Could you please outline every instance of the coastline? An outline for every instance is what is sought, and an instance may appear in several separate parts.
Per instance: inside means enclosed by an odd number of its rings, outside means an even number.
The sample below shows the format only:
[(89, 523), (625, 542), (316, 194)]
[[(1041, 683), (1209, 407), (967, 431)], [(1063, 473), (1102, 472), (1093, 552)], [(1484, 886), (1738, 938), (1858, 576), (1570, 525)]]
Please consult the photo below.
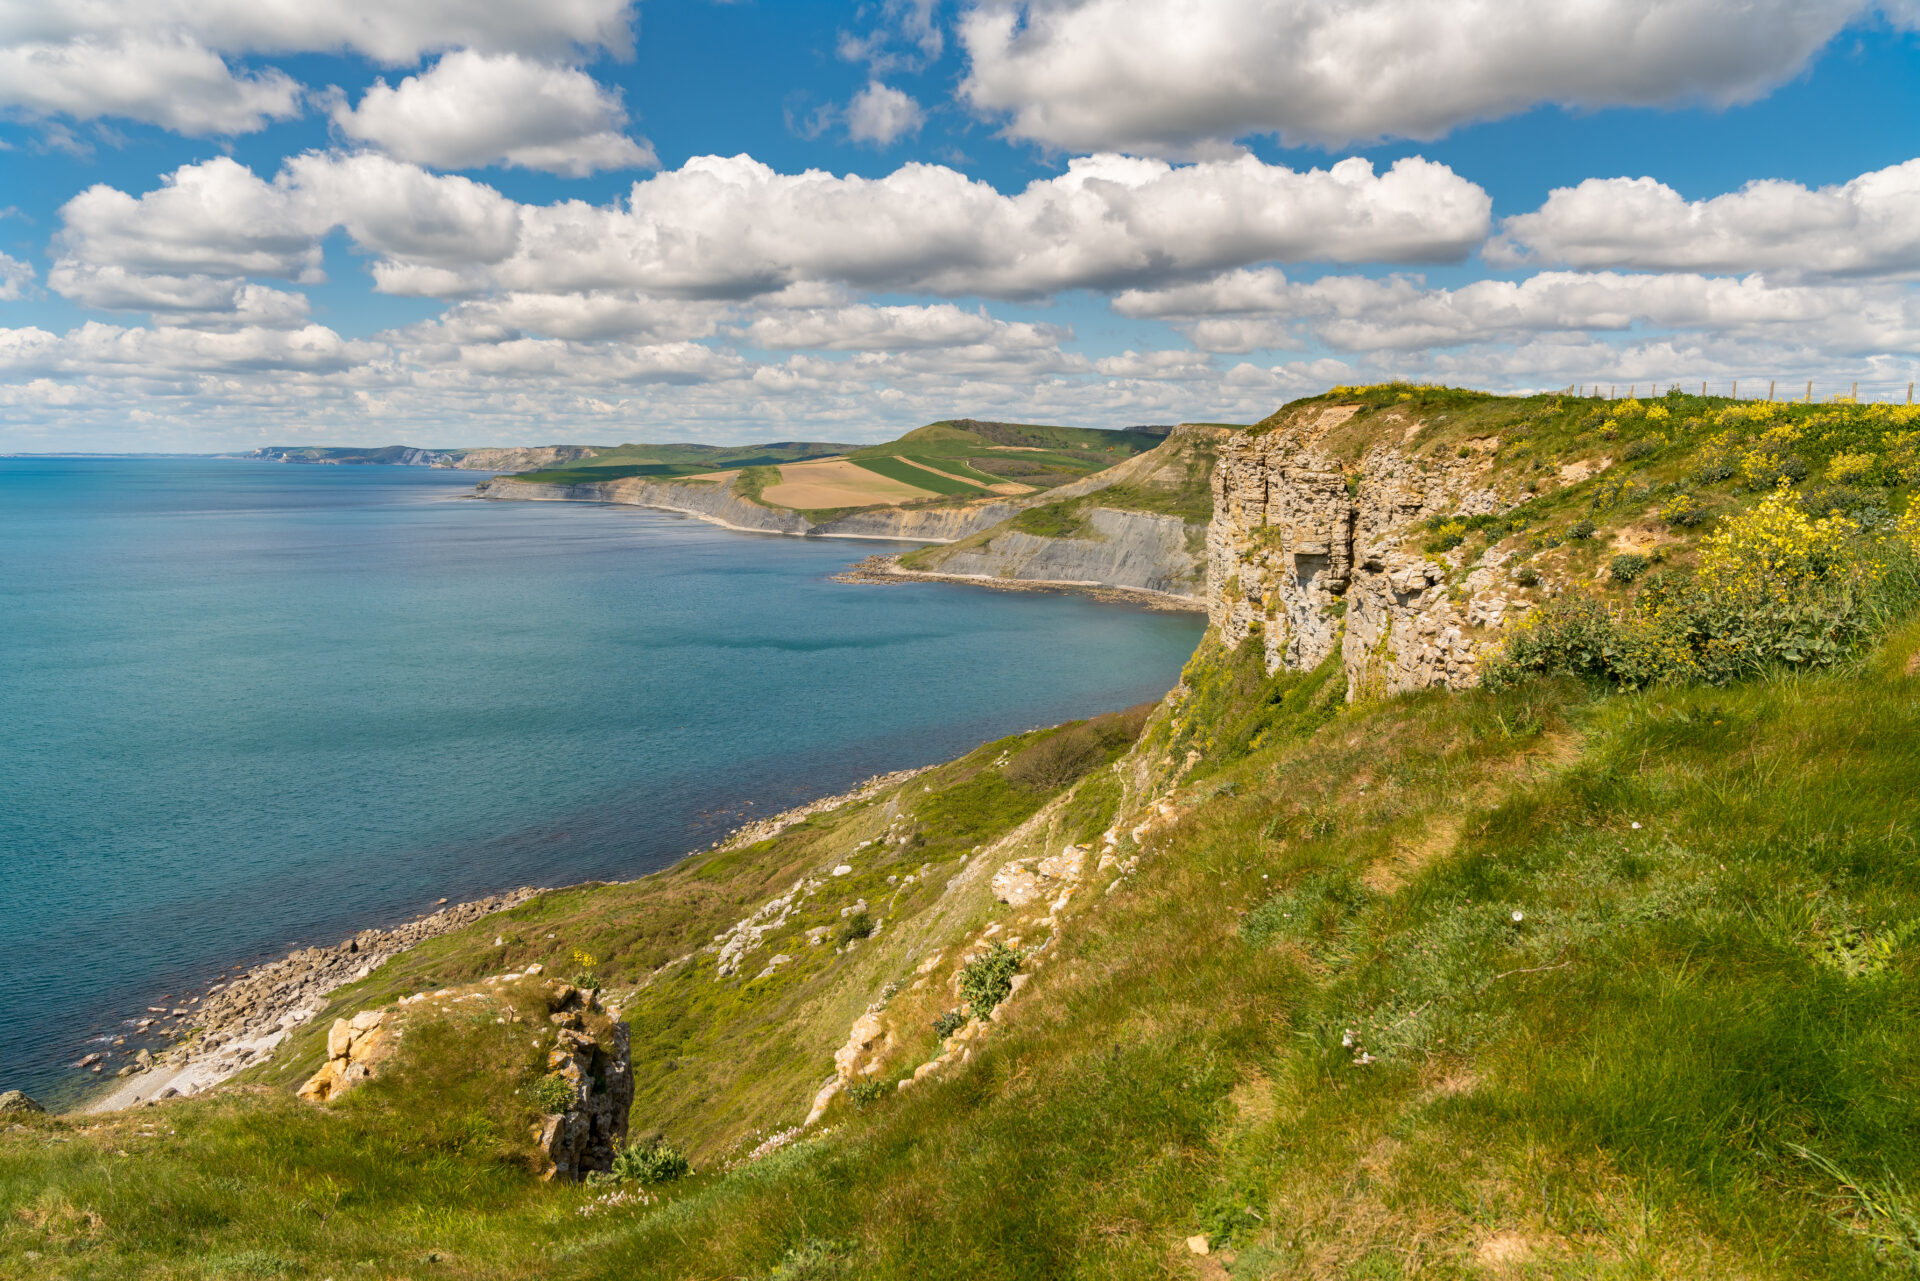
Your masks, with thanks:
[[(105, 1078), (67, 1110), (82, 1114), (104, 1113), (202, 1094), (269, 1058), (285, 1040), (323, 1010), (332, 991), (373, 973), (384, 963), (420, 944), (564, 887), (521, 888), (448, 906), (388, 930), (366, 929), (333, 946), (303, 948), (251, 968), (227, 983), (220, 983), (174, 1007), (188, 1021), (160, 1034), (178, 1038), (159, 1053), (138, 1050), (119, 1076)], [(822, 797), (738, 827), (703, 849), (688, 852), (662, 872), (698, 855), (736, 849), (768, 839), (815, 814), (858, 802), (934, 768), (930, 765), (872, 776), (848, 791)]]
[(1094, 582), (1013, 579), (982, 575), (955, 574), (913, 570), (902, 567), (897, 555), (873, 554), (832, 577), (834, 581), (873, 584), (898, 584), (910, 582), (942, 582), (1016, 592), (1057, 592), (1084, 595), (1103, 603), (1127, 604), (1164, 612), (1207, 612), (1205, 600), (1136, 588), (1120, 587)]
[[(669, 513), (692, 518), (730, 531), (817, 540), (874, 541), (945, 545), (959, 540), (955, 538), (932, 538), (906, 534), (876, 534), (821, 531), (818, 526), (804, 531), (743, 525), (728, 521), (719, 516), (692, 508), (676, 506), (662, 502), (626, 502), (603, 497), (563, 497), (533, 499), (496, 495), (484, 491), (484, 481), (474, 492), (463, 496), (472, 499), (497, 502), (520, 502), (527, 501), (562, 502), (619, 507), (624, 506)], [(512, 481), (511, 475), (492, 478)]]

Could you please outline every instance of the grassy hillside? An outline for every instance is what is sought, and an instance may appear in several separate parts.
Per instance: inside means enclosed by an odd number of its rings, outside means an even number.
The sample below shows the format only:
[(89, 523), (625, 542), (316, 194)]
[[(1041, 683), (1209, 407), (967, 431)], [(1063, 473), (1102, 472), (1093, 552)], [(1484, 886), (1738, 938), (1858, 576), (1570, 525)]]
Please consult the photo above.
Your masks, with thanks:
[(958, 556), (977, 551), (991, 551), (996, 541), (1009, 532), (1052, 538), (1078, 539), (1096, 536), (1086, 514), (1094, 507), (1175, 516), (1192, 527), (1192, 550), (1196, 567), (1203, 549), (1204, 529), (1213, 512), (1211, 477), (1220, 433), (1237, 429), (1221, 427), (1214, 432), (1181, 430), (1169, 437), (1155, 437), (1153, 447), (1061, 487), (1061, 497), (1041, 496), (1001, 523), (952, 544), (922, 548), (902, 556), (900, 564), (909, 569), (935, 573)]
[[(1096, 430), (1042, 425), (987, 422), (967, 419), (937, 422), (908, 433), (896, 441), (855, 450), (850, 456), (868, 467), (904, 457), (973, 480), (982, 487), (1010, 483), (1032, 490), (1045, 490), (1074, 481), (1160, 445), (1165, 432)], [(904, 472), (895, 478), (911, 478)]]
[(594, 456), (559, 467), (516, 475), (515, 480), (535, 483), (574, 484), (645, 476), (670, 479), (719, 470), (797, 462), (844, 453), (851, 446), (818, 442), (779, 442), (766, 444), (722, 447), (693, 444), (630, 444), (597, 448)]
[[(1678, 531), (1658, 569), (1565, 590), (1488, 688), (1345, 703), (1337, 669), (1267, 674), (1253, 645), (1202, 644), (1176, 692), (1154, 713), (1010, 738), (756, 845), (709, 854), (639, 883), (565, 890), (408, 953), (337, 996), (329, 1016), (539, 960), (564, 973), (588, 964), (635, 1028), (636, 1133), (658, 1130), (693, 1158), (689, 1179), (576, 1187), (538, 1183), (525, 1160), (532, 1045), (519, 1025), (455, 1019), (409, 1045), (400, 1067), (325, 1109), (293, 1102), (291, 1087), (320, 1061), (324, 1017), (278, 1062), (223, 1094), (100, 1119), (22, 1117), (0, 1127), (0, 1276), (629, 1278), (1456, 1277), (1874, 1278), (1920, 1269), (1920, 788), (1920, 649), (1909, 450), (1920, 423), (1865, 406), (1757, 410), (1674, 397), (1650, 408), (1388, 388), (1340, 392), (1375, 420), (1370, 439), (1349, 418), (1351, 457), (1390, 434), (1433, 451), (1494, 450), (1503, 476), (1541, 478), (1518, 524), (1441, 520), (1428, 534), (1456, 571), (1494, 547), (1530, 546), (1534, 563), (1650, 521)], [(1004, 939), (1027, 984), (945, 1070), (896, 1089), (944, 1044), (938, 1029)], [(988, 875), (1007, 860), (1105, 844), (1112, 857), (1075, 896), (1018, 908), (996, 900)], [(832, 1099), (818, 1127), (792, 1136), (853, 1020), (877, 1008), (898, 1041), (879, 1072)], [(1748, 631), (1700, 636), (1700, 615), (1673, 606), (1729, 565), (1758, 576), (1721, 592)], [(1833, 651), (1767, 649), (1730, 667), (1679, 658), (1797, 632), (1813, 606)], [(721, 974), (722, 943), (741, 921), (777, 922), (733, 974)], [(1709, 512), (1697, 525), (1658, 516), (1683, 494)], [(1613, 468), (1563, 474), (1605, 449)]]

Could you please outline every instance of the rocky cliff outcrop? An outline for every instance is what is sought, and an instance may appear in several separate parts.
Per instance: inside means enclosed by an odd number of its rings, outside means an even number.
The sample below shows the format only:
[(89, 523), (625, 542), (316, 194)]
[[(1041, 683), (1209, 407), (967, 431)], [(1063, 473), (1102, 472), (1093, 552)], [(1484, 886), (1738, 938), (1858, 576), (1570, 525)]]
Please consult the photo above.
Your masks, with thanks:
[(1341, 443), (1359, 451), (1358, 461), (1346, 461), (1328, 448), (1328, 437), (1355, 415), (1355, 406), (1309, 405), (1277, 415), (1260, 429), (1225, 441), (1213, 481), (1215, 507), (1206, 545), (1209, 619), (1230, 646), (1254, 637), (1264, 646), (1268, 670), (1314, 668), (1338, 650), (1346, 668), (1349, 698), (1440, 685), (1458, 689), (1477, 683), (1479, 661), (1506, 621), (1526, 605), (1503, 594), (1497, 552), (1466, 573), (1456, 552), (1430, 556), (1419, 549), (1429, 518), (1499, 512), (1514, 503), (1495, 486), (1490, 460), (1495, 440), (1475, 441), (1446, 457), (1411, 451), (1421, 425), (1391, 412), (1370, 423), (1369, 439)]
[(451, 454), (447, 461), (437, 464), (457, 469), (512, 473), (532, 471), (564, 464), (596, 456), (598, 450), (589, 446), (563, 446), (473, 449)]
[(569, 1093), (564, 1107), (545, 1116), (534, 1126), (534, 1140), (549, 1162), (544, 1178), (576, 1181), (589, 1173), (609, 1171), (627, 1136), (634, 1091), (631, 1069), (630, 1024), (616, 1021), (599, 1003), (597, 993), (565, 984), (550, 984), (554, 1019), (558, 1022), (555, 1046), (548, 1055), (549, 1077), (566, 1083)]
[(990, 539), (932, 559), (941, 575), (995, 580), (1012, 579), (1030, 582), (1120, 587), (1195, 600), (1200, 599), (1204, 583), (1200, 530), (1175, 516), (1091, 506), (1084, 514), (1084, 529), (1076, 537), (1048, 537), (1010, 528), (994, 533)]

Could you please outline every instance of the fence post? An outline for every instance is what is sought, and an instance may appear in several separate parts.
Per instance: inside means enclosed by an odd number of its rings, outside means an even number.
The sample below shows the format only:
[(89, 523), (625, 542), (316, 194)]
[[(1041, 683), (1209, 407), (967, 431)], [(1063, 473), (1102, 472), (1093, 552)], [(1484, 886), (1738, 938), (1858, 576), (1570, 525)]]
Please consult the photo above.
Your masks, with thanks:
[(1807, 388), (1805, 398), (1805, 403), (1810, 404), (1813, 381), (1809, 379), (1807, 384)]
[(1857, 402), (1858, 396), (1858, 384), (1857, 380), (1852, 383), (1852, 387), (1850, 395), (1850, 399)]
[(1732, 382), (1732, 389), (1730, 399), (1738, 402), (1738, 384), (1737, 379)]
[(1776, 380), (1770, 380), (1769, 386), (1768, 403), (1773, 403), (1775, 396), (1775, 390)]

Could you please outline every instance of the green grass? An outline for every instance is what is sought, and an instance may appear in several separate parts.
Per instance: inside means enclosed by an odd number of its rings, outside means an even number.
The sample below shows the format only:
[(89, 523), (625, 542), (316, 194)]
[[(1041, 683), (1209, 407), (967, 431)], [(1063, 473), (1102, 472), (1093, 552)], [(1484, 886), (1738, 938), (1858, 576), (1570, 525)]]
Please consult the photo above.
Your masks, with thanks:
[(858, 466), (879, 475), (945, 496), (983, 496), (986, 491), (976, 485), (927, 471), (893, 456), (867, 455), (851, 459)]
[(576, 460), (561, 467), (517, 475), (515, 479), (539, 483), (572, 484), (634, 476), (653, 476), (669, 479), (719, 470), (797, 462), (844, 453), (853, 446), (822, 442), (781, 442), (746, 446), (713, 446), (684, 443), (652, 444), (627, 444), (611, 447), (597, 447), (593, 457)]
[(1086, 500), (1074, 499), (1043, 504), (1023, 509), (1007, 520), (1007, 527), (1023, 533), (1050, 538), (1087, 538), (1095, 536), (1085, 514)]
[(674, 463), (636, 463), (592, 466), (570, 466), (512, 475), (511, 480), (529, 483), (571, 485), (643, 477), (675, 481), (713, 468), (700, 464)]

